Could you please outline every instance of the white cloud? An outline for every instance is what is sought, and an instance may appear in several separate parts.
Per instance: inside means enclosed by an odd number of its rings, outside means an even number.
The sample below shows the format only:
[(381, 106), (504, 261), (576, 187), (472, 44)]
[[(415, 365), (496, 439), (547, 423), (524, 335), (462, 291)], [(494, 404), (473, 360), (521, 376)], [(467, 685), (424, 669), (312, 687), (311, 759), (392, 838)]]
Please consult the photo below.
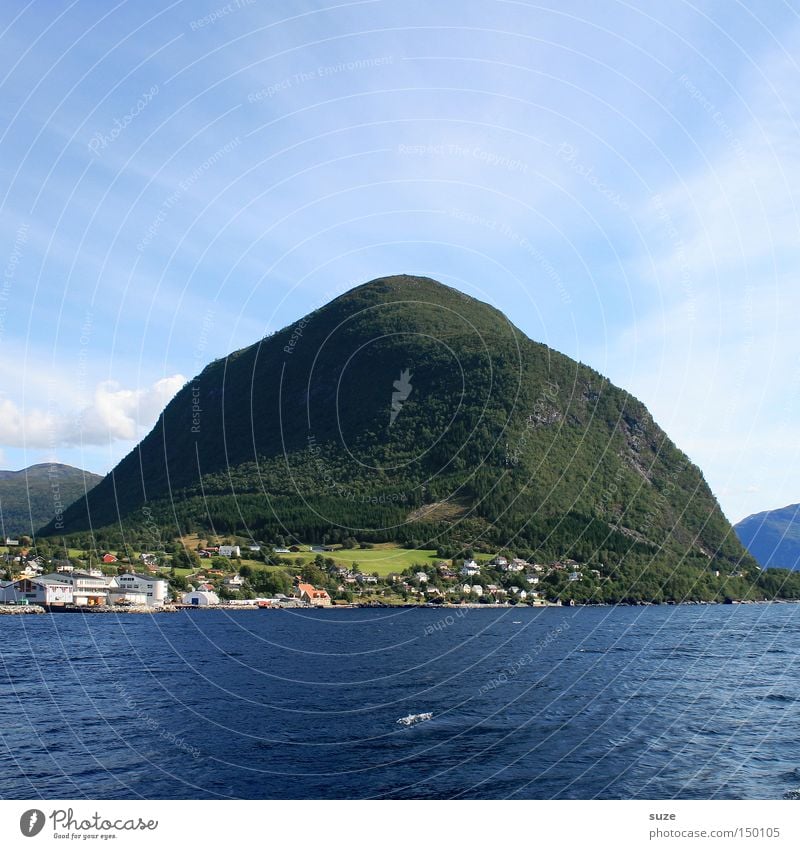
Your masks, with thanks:
[(53, 406), (47, 409), (35, 408), (22, 409), (9, 398), (0, 399), (0, 443), (8, 447), (40, 448), (53, 450), (57, 448), (84, 445), (104, 446), (119, 441), (132, 441), (141, 437), (153, 424), (164, 407), (187, 380), (183, 375), (177, 374), (157, 380), (151, 387), (132, 389), (124, 388), (114, 381), (103, 381), (96, 386), (91, 403), (81, 409), (67, 410)]

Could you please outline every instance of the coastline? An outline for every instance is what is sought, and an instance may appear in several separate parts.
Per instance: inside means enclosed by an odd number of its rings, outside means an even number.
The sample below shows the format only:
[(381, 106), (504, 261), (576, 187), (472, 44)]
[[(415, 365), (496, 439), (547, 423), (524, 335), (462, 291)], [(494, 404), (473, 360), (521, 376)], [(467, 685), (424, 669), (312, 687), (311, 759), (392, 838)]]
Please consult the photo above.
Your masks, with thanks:
[(35, 604), (25, 605), (0, 605), (0, 615), (83, 614), (91, 615), (116, 614), (132, 615), (139, 614), (149, 615), (178, 613), (186, 611), (197, 612), (210, 611), (238, 612), (299, 610), (308, 611), (322, 611), (356, 609), (371, 609), (482, 610), (530, 610), (551, 608), (568, 609), (582, 608), (712, 606), (799, 604), (800, 599), (765, 599), (757, 600), (666, 602), (662, 603), (645, 602), (613, 604), (605, 603), (571, 605), (549, 602), (532, 605), (513, 605), (492, 603), (438, 604), (400, 604), (354, 603), (325, 606), (297, 604), (293, 605), (262, 607), (255, 605), (211, 605), (205, 606), (183, 605), (167, 605), (159, 607), (147, 607), (139, 606), (129, 607), (95, 606), (47, 607)]

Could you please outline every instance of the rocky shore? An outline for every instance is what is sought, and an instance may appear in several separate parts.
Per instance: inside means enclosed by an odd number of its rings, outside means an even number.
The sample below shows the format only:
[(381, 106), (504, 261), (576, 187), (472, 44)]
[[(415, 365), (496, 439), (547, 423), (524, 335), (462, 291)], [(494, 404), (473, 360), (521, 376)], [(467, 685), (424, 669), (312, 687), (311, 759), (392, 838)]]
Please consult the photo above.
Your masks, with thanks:
[(0, 605), (0, 615), (11, 615), (34, 614), (41, 614), (45, 613), (45, 609), (37, 605)]

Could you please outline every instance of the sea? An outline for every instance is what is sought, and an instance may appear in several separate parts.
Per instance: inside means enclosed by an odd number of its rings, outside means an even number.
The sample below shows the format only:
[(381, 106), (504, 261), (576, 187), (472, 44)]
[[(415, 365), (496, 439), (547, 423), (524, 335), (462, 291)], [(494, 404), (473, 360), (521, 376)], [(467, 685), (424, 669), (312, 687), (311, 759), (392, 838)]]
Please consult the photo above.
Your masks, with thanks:
[(800, 791), (800, 604), (753, 604), (628, 607), (190, 611), (160, 615), (96, 614), (0, 616), (0, 797), (8, 799), (320, 799), (324, 798), (705, 799), (782, 799)]

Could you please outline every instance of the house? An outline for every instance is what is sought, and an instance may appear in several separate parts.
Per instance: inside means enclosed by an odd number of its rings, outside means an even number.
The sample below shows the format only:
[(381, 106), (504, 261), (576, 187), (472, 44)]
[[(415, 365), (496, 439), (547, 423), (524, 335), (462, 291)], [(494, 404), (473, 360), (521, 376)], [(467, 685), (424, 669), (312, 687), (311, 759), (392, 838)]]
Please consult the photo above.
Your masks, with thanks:
[(289, 553), (289, 548), (281, 547), (277, 547), (273, 549), (274, 553), (278, 553), (281, 554), (285, 553)]
[(508, 565), (508, 560), (503, 556), (498, 555), (492, 562), (492, 564), (502, 569)]
[(318, 607), (326, 607), (331, 605), (331, 600), (329, 594), (323, 589), (317, 589), (312, 584), (300, 583), (297, 588), (299, 598), (306, 603)]
[(461, 576), (466, 577), (478, 575), (480, 574), (480, 568), (474, 560), (465, 560), (460, 570)]
[(524, 560), (519, 558), (514, 558), (511, 562), (506, 565), (504, 571), (511, 573), (519, 573), (525, 571), (528, 567), (529, 564)]
[(483, 590), (482, 586), (478, 585), (473, 585), (471, 588), (471, 593), (474, 595), (478, 596), (482, 596), (483, 594)]
[(78, 606), (97, 606), (106, 604), (108, 599), (109, 579), (93, 570), (94, 574), (74, 570), (70, 572), (63, 572), (51, 573), (42, 577), (48, 580), (69, 585), (72, 589), (74, 603)]
[(48, 605), (63, 605), (73, 603), (73, 591), (71, 586), (56, 579), (40, 578), (31, 579), (26, 577), (10, 583), (0, 586), (0, 603), (24, 603)]
[(202, 591), (195, 591), (184, 593), (181, 600), (183, 605), (198, 607), (204, 607), (219, 605), (219, 598), (214, 592)]
[(378, 581), (377, 577), (373, 575), (366, 575), (363, 582), (368, 585), (377, 585)]
[(168, 582), (164, 579), (156, 578), (152, 576), (132, 573), (127, 573), (112, 578), (109, 585), (109, 592), (112, 603), (121, 596), (138, 594), (144, 595), (146, 606), (155, 607), (162, 607), (169, 597), (168, 592)]
[(435, 565), (437, 569), (442, 578), (449, 579), (453, 579), (456, 577), (456, 573), (452, 570), (446, 562), (441, 561)]
[(570, 582), (575, 582), (580, 581), (582, 577), (582, 573), (578, 571), (574, 571), (569, 573), (567, 580)]
[(116, 563), (118, 559), (115, 555), (109, 553), (105, 553), (102, 558), (103, 563), (108, 564)]
[(8, 546), (17, 546), (19, 545), (19, 541), (20, 540), (7, 537), (5, 539), (5, 545)]
[(528, 576), (526, 579), (527, 583), (531, 584), (532, 585), (537, 585), (541, 579), (537, 576), (533, 575), (534, 576)]
[(67, 560), (57, 560), (53, 559), (51, 565), (57, 573), (70, 573), (74, 572), (74, 566)]
[(232, 556), (237, 558), (241, 556), (240, 546), (236, 545), (219, 545), (219, 555), (222, 556), (231, 558)]
[(143, 563), (146, 567), (153, 567), (157, 565), (158, 561), (157, 557), (153, 554), (144, 552), (139, 555), (139, 558)]
[(248, 550), (252, 552), (260, 552), (261, 550), (261, 546), (259, 545), (248, 545)]
[(237, 574), (223, 579), (223, 584), (228, 590), (237, 591), (241, 589), (245, 582), (243, 578)]
[(416, 580), (420, 583), (426, 583), (429, 579), (427, 573), (423, 572), (424, 571), (420, 571), (415, 573)]

